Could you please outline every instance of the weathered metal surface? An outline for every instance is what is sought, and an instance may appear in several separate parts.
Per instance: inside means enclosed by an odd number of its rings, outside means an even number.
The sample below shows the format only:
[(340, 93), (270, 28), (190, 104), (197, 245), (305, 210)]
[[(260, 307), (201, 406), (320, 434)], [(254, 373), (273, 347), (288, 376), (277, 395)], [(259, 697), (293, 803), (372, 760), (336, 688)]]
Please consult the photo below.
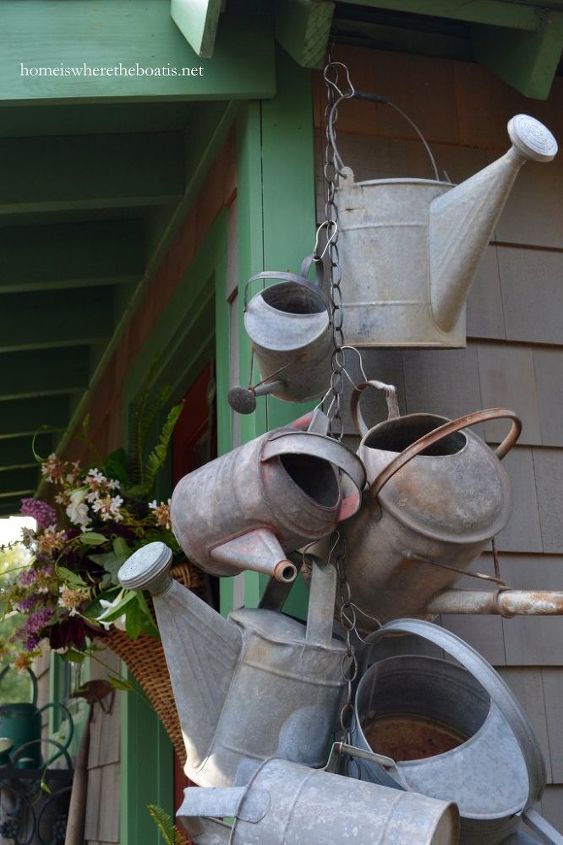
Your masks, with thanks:
[[(369, 746), (364, 728), (375, 715), (415, 716), (440, 724), (465, 740), (450, 750), (420, 759), (400, 760), (387, 759), (379, 763), (357, 761), (362, 778), (456, 802), (461, 814), (462, 844), (487, 845), (500, 842), (518, 828), (521, 812), (539, 799), (544, 788), (546, 775), (541, 752), (531, 727), (521, 707), (502, 679), (477, 652), (453, 634), (435, 625), (418, 620), (402, 619), (389, 623), (369, 638), (364, 662), (372, 664), (363, 676), (356, 694), (356, 724), (352, 739), (357, 746), (379, 752), (380, 748)], [(399, 655), (378, 659), (377, 646), (386, 634), (413, 634), (443, 649), (457, 663), (424, 655)]]
[[(508, 477), (499, 460), (512, 446), (519, 435), (520, 423), (514, 412), (498, 409), (477, 412), (453, 421), (429, 414), (396, 415), (368, 430), (359, 412), (359, 397), (367, 386), (383, 387), (379, 382), (367, 382), (357, 386), (352, 398), (352, 410), (362, 437), (358, 453), (365, 465), (369, 484), (360, 511), (340, 529), (348, 542), (347, 573), (353, 600), (360, 609), (359, 626), (368, 629), (381, 622), (401, 616), (423, 614), (432, 598), (454, 583), (507, 521), (510, 513), (510, 491)], [(468, 427), (489, 419), (508, 418), (512, 423), (509, 434), (494, 452)]]
[(321, 295), (322, 273), (322, 261), (316, 260), (317, 280), (316, 286), (308, 281), (308, 272), (313, 260), (310, 256), (303, 263), (300, 275), (266, 271), (253, 276), (248, 282), (246, 288), (255, 281), (278, 281), (255, 295), (247, 305), (245, 300), (244, 324), (252, 343), (253, 352), (258, 362), (263, 382), (249, 389), (235, 388), (229, 392), (229, 403), (238, 413), (251, 413), (254, 409), (256, 396), (270, 394), (287, 401), (304, 401), (320, 396), (327, 390), (330, 376), (330, 359), (332, 348), (332, 334), (327, 306)]
[(355, 182), (353, 172), (345, 167), (338, 191), (340, 247), (346, 293), (344, 305), (345, 336), (347, 344), (366, 347), (392, 346), (463, 347), (466, 343), (465, 302), (480, 260), (507, 199), (519, 169), (527, 160), (550, 161), (557, 153), (557, 143), (549, 131), (538, 121), (526, 115), (517, 115), (507, 124), (512, 146), (503, 157), (456, 187), (447, 182), (419, 179), (390, 179)]
[(519, 590), (504, 589), (497, 591), (485, 591), (453, 589), (444, 592), (434, 597), (426, 607), (429, 613), (464, 614), (488, 614), (509, 617), (516, 615), (563, 615), (563, 592)]
[[(316, 431), (285, 427), (265, 434), (210, 462), (186, 476), (177, 485), (172, 496), (171, 511), (172, 528), (186, 555), (205, 570), (216, 575), (232, 575), (244, 569), (253, 569), (286, 581), (295, 579), (296, 568), (287, 558), (287, 554), (308, 543), (330, 534), (340, 521), (349, 517), (359, 506), (365, 474), (361, 461), (341, 444)], [(338, 468), (352, 479), (356, 492), (343, 499)], [(294, 425), (306, 426), (313, 418), (309, 415)]]
[(124, 587), (151, 591), (187, 752), (186, 773), (195, 783), (205, 786), (230, 786), (237, 782), (245, 783), (250, 764), (275, 756), (317, 767), (325, 763), (330, 738), (333, 733), (343, 689), (342, 665), (346, 652), (344, 643), (332, 638), (333, 612), (336, 583), (336, 569), (314, 565), (307, 626), (274, 610), (243, 609), (233, 612), (227, 620), (168, 575), (171, 553), (163, 543), (151, 543), (132, 555), (119, 571), (119, 578)]
[[(453, 845), (458, 841), (459, 820), (455, 805), (406, 792), (401, 795), (395, 790), (321, 770), (316, 770), (274, 758), (259, 767), (246, 787), (219, 790), (187, 789), (177, 816), (196, 845), (324, 845), (328, 843), (350, 842), (365, 845), (377, 842), (381, 845)], [(229, 817), (236, 819), (232, 827), (217, 821), (217, 817)]]

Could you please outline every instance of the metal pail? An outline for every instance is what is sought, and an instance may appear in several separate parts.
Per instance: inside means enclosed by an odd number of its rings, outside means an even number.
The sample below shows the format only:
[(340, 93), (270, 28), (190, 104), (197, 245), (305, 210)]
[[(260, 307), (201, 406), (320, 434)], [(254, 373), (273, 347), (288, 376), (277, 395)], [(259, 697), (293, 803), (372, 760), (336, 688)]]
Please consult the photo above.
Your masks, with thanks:
[[(270, 759), (258, 768), (247, 786), (227, 789), (185, 789), (184, 800), (177, 816), (196, 845), (318, 845), (353, 842), (359, 845), (441, 845), (455, 845), (458, 841), (459, 823), (456, 805), (407, 792), (399, 793), (395, 790), (335, 774), (326, 770), (313, 769), (278, 759)], [(227, 816), (235, 818), (232, 827), (216, 820)]]
[[(540, 798), (545, 782), (545, 772), (541, 751), (525, 714), (504, 681), (480, 655), (455, 635), (431, 623), (403, 619), (389, 623), (368, 638), (366, 662), (375, 657), (376, 661), (364, 674), (357, 688), (355, 704), (356, 723), (353, 734), (354, 744), (383, 756), (379, 762), (357, 762), (362, 778), (456, 802), (460, 810), (463, 845), (491, 845), (501, 842), (518, 827), (521, 813)], [(389, 634), (412, 634), (437, 646), (458, 663), (422, 655), (398, 655), (377, 660), (381, 639)], [(393, 649), (393, 640), (386, 640), (386, 647)]]

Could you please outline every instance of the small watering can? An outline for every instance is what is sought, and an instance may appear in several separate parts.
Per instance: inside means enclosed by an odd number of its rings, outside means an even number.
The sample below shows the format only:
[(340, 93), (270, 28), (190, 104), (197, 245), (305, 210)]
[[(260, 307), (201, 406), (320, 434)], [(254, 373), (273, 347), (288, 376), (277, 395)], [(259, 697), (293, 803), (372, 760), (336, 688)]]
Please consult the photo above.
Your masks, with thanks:
[(187, 753), (185, 772), (192, 781), (203, 786), (231, 786), (237, 778), (243, 783), (247, 767), (274, 755), (315, 767), (325, 764), (344, 685), (343, 670), (346, 654), (344, 642), (331, 638), (337, 575), (333, 566), (313, 566), (307, 626), (273, 609), (237, 609), (226, 619), (167, 574), (172, 555), (164, 543), (154, 542), (139, 549), (122, 566), (118, 574), (121, 584), (128, 589), (151, 591)]
[[(335, 774), (333, 760), (336, 755), (334, 751), (325, 770), (315, 770), (280, 759), (266, 760), (255, 772), (247, 786), (222, 789), (187, 788), (177, 816), (196, 845), (321, 845), (352, 842), (361, 845), (457, 845), (459, 834), (459, 816), (454, 804), (406, 792), (399, 794), (395, 790)], [(216, 817), (234, 817), (233, 826), (218, 821)], [(339, 746), (356, 755), (357, 749)]]
[[(401, 619), (387, 624), (367, 638), (366, 663), (373, 662), (361, 679), (356, 692), (355, 709), (356, 719), (352, 735), (353, 745), (380, 754), (379, 761), (358, 760), (359, 777), (404, 790), (418, 792), (445, 801), (455, 801), (461, 811), (461, 845), (494, 845), (503, 841), (520, 827), (521, 817), (541, 797), (546, 777), (542, 755), (532, 729), (521, 707), (504, 681), (477, 652), (455, 635), (438, 626), (419, 620)], [(432, 643), (457, 662), (418, 654), (401, 654), (401, 639), (397, 634), (408, 634)]]
[[(245, 568), (265, 573), (281, 581), (291, 582), (296, 577), (296, 567), (287, 558), (287, 554), (332, 532), (337, 524), (352, 515), (358, 509), (365, 473), (361, 461), (340, 443), (324, 435), (327, 417), (318, 411), (299, 420), (291, 426), (273, 430), (204, 465), (180, 480), (173, 493), (171, 504), (172, 529), (187, 557), (206, 571), (219, 576), (236, 574)], [(343, 499), (339, 470), (348, 475), (355, 487), (355, 493)]]
[[(36, 707), (38, 690), (36, 677), (32, 670), (28, 669), (32, 687), (32, 703), (0, 704), (0, 736), (12, 740), (14, 749), (18, 749), (25, 744), (36, 743), (31, 749), (29, 755), (29, 767), (37, 768), (42, 765), (40, 747), (37, 742), (41, 737), (41, 716), (49, 708), (61, 710), (66, 720), (68, 727), (68, 733), (65, 739), (65, 748), (69, 746), (73, 732), (73, 723), (71, 715), (64, 705), (57, 703), (49, 703), (40, 708)], [(0, 684), (11, 667), (7, 666), (0, 673)]]
[[(521, 423), (512, 411), (500, 409), (483, 410), (451, 421), (444, 417), (421, 413), (399, 416), (394, 387), (374, 381), (359, 384), (352, 396), (352, 412), (362, 437), (358, 452), (366, 468), (369, 483), (360, 511), (339, 529), (348, 542), (347, 573), (353, 600), (364, 614), (359, 620), (360, 626), (374, 627), (373, 617), (381, 622), (404, 615), (417, 615), (425, 612), (430, 601), (461, 576), (508, 520), (511, 502), (509, 479), (499, 460), (514, 446), (521, 430)], [(385, 390), (388, 398), (388, 419), (368, 430), (359, 410), (360, 397), (367, 386)], [(511, 429), (504, 441), (494, 451), (467, 426), (499, 418), (511, 419)]]
[[(528, 160), (550, 162), (557, 154), (557, 143), (547, 128), (531, 116), (520, 114), (510, 120), (507, 130), (513, 145), (505, 155), (458, 186), (440, 180), (432, 157), (435, 179), (399, 178), (355, 182), (352, 170), (344, 167), (336, 150), (340, 179), (337, 195), (339, 211), (339, 247), (343, 273), (345, 338), (347, 343), (359, 347), (462, 347), (466, 345), (465, 303), (482, 255), (490, 239), (521, 166)], [(385, 98), (357, 92), (360, 98), (388, 102)], [(335, 112), (333, 107), (331, 131)]]
[[(252, 413), (256, 406), (256, 396), (270, 394), (287, 401), (300, 402), (318, 397), (326, 391), (330, 375), (330, 359), (333, 343), (327, 306), (322, 297), (323, 265), (320, 259), (309, 256), (304, 260), (299, 274), (265, 271), (252, 276), (245, 287), (244, 324), (252, 343), (252, 354), (258, 359), (262, 380), (259, 384), (249, 388), (235, 387), (229, 391), (228, 398), (230, 406), (239, 413)], [(248, 286), (258, 281), (278, 280), (276, 284), (267, 287), (258, 293), (247, 303)], [(313, 261), (316, 268), (316, 283), (310, 282), (308, 276)]]

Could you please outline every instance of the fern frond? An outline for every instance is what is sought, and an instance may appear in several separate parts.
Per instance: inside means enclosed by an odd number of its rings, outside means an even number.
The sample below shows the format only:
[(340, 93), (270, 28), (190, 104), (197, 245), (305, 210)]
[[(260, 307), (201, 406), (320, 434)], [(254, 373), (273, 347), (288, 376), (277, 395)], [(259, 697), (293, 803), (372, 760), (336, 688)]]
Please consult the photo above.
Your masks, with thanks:
[(149, 804), (147, 807), (149, 813), (156, 825), (166, 845), (186, 845), (186, 839), (176, 827), (170, 815), (161, 808), (155, 805)]

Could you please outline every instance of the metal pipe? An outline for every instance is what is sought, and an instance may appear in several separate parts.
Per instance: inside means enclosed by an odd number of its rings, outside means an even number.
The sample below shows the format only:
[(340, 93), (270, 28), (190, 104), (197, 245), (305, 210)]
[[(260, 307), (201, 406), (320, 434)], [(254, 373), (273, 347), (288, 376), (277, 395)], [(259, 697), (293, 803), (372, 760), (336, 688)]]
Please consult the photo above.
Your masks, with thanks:
[(539, 616), (558, 615), (563, 615), (563, 592), (547, 591), (535, 591), (504, 589), (497, 591), (487, 591), (452, 589), (443, 592), (434, 597), (427, 606), (428, 612), (433, 613), (472, 614), (490, 614), (506, 616), (521, 615), (535, 615)]

